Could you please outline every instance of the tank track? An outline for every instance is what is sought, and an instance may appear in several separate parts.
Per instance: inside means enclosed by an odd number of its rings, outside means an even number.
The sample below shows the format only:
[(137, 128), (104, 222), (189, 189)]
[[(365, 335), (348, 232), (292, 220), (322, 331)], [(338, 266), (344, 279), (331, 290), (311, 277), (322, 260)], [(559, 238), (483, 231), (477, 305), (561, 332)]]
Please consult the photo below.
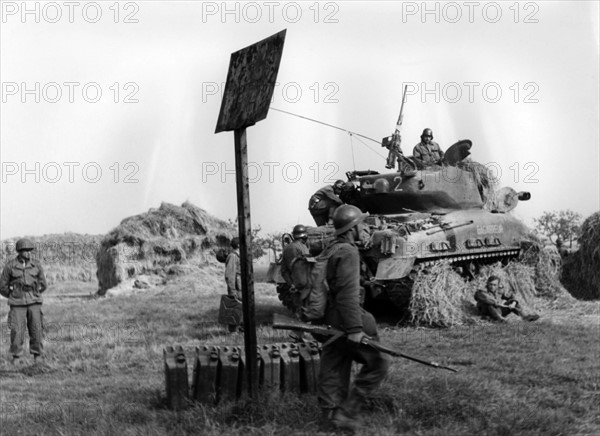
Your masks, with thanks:
[(494, 262), (505, 259), (517, 258), (520, 253), (520, 249), (516, 248), (515, 249), (511, 249), (494, 252), (471, 254), (467, 255), (445, 256), (437, 258), (425, 259), (417, 261), (416, 265), (422, 265), (429, 266), (441, 261), (449, 261), (454, 264), (455, 263), (465, 262), (474, 260), (481, 261), (484, 263)]

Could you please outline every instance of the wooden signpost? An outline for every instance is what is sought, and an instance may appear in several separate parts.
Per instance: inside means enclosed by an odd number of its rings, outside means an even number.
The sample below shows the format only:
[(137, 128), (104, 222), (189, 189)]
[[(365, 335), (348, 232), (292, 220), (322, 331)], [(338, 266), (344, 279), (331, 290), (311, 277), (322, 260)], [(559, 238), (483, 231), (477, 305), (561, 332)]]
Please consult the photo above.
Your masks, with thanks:
[(249, 395), (256, 398), (257, 390), (257, 345), (255, 319), (254, 285), (251, 249), (251, 221), (249, 192), (246, 127), (253, 125), (267, 116), (274, 89), (284, 44), (286, 29), (276, 34), (245, 48), (231, 54), (230, 63), (220, 112), (215, 133), (234, 130), (235, 160), (240, 249), (244, 332), (247, 383)]

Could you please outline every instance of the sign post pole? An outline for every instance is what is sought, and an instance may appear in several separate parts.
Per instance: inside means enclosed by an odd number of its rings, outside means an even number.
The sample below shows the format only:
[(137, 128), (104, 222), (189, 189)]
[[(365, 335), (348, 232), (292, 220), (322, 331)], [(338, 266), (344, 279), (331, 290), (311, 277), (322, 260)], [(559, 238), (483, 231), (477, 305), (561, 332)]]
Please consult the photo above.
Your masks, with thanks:
[(247, 155), (246, 128), (242, 128), (234, 130), (235, 142), (235, 159), (237, 194), (238, 221), (240, 245), (241, 271), (241, 280), (243, 292), (242, 298), (243, 306), (243, 316), (246, 368), (247, 385), (251, 398), (256, 398), (257, 390), (255, 374), (258, 372), (256, 355), (257, 351), (257, 342), (255, 320), (255, 308), (253, 270), (251, 247), (251, 223), (249, 189)]

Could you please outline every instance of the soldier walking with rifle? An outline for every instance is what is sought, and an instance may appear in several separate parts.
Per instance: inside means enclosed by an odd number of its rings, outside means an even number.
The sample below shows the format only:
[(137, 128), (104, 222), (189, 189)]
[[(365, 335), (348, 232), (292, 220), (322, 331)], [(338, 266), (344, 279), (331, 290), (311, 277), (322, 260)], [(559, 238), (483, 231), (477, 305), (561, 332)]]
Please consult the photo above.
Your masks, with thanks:
[[(341, 245), (328, 261), (326, 277), (330, 294), (325, 315), (325, 322), (335, 328), (342, 331), (347, 335), (324, 346), (322, 351), (320, 372), (318, 382), (318, 399), (322, 412), (322, 424), (326, 427), (332, 425), (340, 429), (357, 430), (360, 426), (360, 412), (366, 397), (378, 387), (387, 374), (390, 363), (389, 356), (360, 342), (366, 337), (377, 338), (376, 324), (373, 316), (359, 306), (359, 253), (355, 243), (359, 238), (359, 226), (367, 215), (362, 213), (357, 207), (350, 205), (342, 205), (334, 212), (333, 217), (336, 239), (333, 243)], [(362, 366), (350, 390), (351, 365), (353, 361), (360, 362)]]

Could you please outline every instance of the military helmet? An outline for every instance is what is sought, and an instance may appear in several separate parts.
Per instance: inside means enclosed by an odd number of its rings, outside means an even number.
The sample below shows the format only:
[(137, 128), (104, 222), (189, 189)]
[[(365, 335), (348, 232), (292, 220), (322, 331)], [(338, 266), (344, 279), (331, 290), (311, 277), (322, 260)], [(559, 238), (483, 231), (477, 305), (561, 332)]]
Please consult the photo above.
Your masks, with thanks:
[(299, 225), (294, 226), (292, 233), (294, 239), (299, 239), (306, 238), (308, 237), (307, 232), (307, 230), (305, 226), (301, 224), (297, 224)]
[(422, 138), (426, 136), (430, 136), (432, 140), (433, 138), (433, 133), (431, 129), (429, 128), (425, 128), (422, 133), (421, 138)]
[(346, 182), (345, 182), (342, 188), (342, 191), (345, 192), (349, 192), (354, 190), (355, 188), (354, 182), (348, 181)]
[(344, 233), (363, 221), (368, 215), (368, 213), (364, 213), (356, 206), (344, 204), (338, 207), (334, 212), (332, 218), (336, 236)]
[(35, 249), (34, 245), (32, 241), (26, 238), (21, 238), (23, 239), (19, 239), (16, 243), (16, 250), (17, 252), (24, 251), (30, 251)]
[(339, 179), (338, 181), (337, 179), (333, 186), (334, 192), (334, 193), (339, 194), (342, 190), (345, 184), (345, 183), (343, 180)]

